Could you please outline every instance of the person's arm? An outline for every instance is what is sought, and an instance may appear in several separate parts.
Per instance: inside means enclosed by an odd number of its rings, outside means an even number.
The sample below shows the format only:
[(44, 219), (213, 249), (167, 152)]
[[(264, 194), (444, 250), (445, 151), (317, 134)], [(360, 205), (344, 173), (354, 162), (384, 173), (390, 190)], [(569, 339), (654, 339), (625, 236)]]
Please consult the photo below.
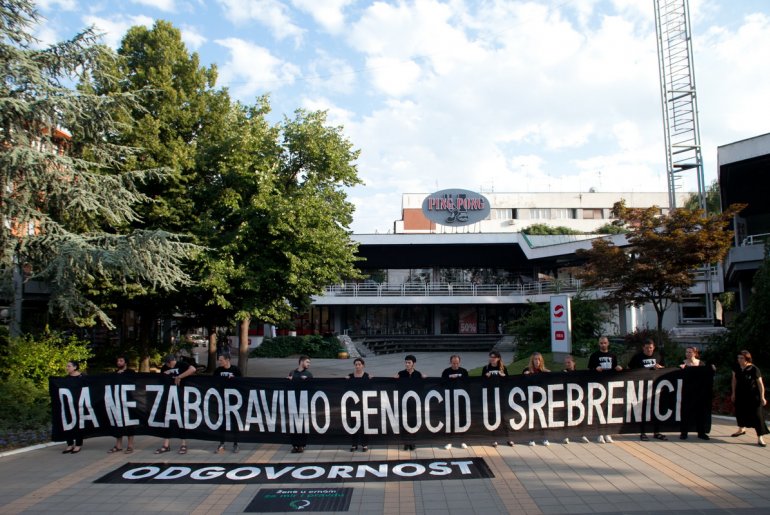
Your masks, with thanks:
[(758, 377), (757, 382), (759, 390), (761, 406), (766, 406), (765, 390), (762, 377), (760, 377), (762, 376)]
[(731, 385), (731, 400), (734, 404), (735, 401), (736, 389), (736, 376), (735, 371), (732, 372)]
[(176, 385), (180, 384), (181, 380), (192, 375), (196, 372), (195, 367), (188, 365), (187, 369), (183, 372), (174, 378), (174, 381)]
[(623, 368), (619, 363), (616, 355), (613, 354), (612, 359), (613, 369), (616, 371), (621, 371), (624, 369)]

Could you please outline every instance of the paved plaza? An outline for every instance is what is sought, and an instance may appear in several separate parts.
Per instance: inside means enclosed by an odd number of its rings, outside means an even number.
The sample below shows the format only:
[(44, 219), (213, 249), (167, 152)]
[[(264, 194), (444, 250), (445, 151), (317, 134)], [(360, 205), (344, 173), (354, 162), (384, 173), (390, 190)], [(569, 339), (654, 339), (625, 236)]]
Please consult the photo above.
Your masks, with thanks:
[[(291, 445), (263, 444), (242, 444), (240, 453), (215, 454), (216, 442), (190, 440), (190, 453), (154, 455), (160, 439), (147, 436), (137, 437), (133, 455), (106, 453), (115, 440), (106, 437), (86, 440), (82, 453), (62, 456), (63, 444), (45, 445), (0, 455), (0, 513), (191, 513), (198, 514), (243, 513), (262, 488), (298, 488), (297, 483), (243, 484), (106, 484), (93, 481), (128, 463), (215, 464), (306, 464), (335, 462), (348, 465), (367, 461), (428, 459), (451, 460), (483, 458), (495, 478), (416, 481), (372, 481), (302, 485), (317, 488), (353, 488), (348, 513), (373, 514), (477, 514), (520, 513), (527, 514), (592, 513), (743, 514), (770, 513), (770, 449), (757, 447), (753, 431), (735, 439), (728, 436), (735, 431), (734, 419), (716, 417), (713, 424), (710, 441), (682, 440), (670, 433), (670, 441), (639, 442), (638, 435), (618, 435), (612, 444), (573, 442), (569, 444), (499, 446), (479, 445), (445, 450), (443, 440), (432, 445), (418, 445), (415, 452), (403, 451), (399, 445), (373, 446), (368, 453), (351, 453), (347, 447), (312, 445), (302, 455), (290, 454)], [(249, 365), (249, 376), (283, 376), (297, 363), (292, 359), (253, 359)], [(377, 377), (390, 376), (403, 367), (403, 355), (367, 357), (367, 369)], [(352, 370), (352, 360), (314, 360), (311, 369), (317, 377), (341, 377)], [(417, 369), (435, 377), (445, 367), (449, 356), (417, 353)], [(486, 364), (486, 353), (465, 353), (462, 364), (468, 369)]]

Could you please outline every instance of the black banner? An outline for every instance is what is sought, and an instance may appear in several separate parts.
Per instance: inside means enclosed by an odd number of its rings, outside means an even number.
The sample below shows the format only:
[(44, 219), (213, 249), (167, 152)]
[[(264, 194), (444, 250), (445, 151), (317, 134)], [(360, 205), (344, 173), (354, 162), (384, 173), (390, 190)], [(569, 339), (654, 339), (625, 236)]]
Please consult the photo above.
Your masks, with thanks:
[(353, 492), (353, 488), (322, 488), (318, 489), (298, 488), (294, 489), (283, 488), (281, 489), (260, 489), (257, 494), (245, 509), (246, 513), (253, 512), (262, 513), (302, 511), (309, 512), (321, 512), (325, 511), (340, 512), (348, 511)]
[(249, 442), (348, 444), (355, 440), (367, 444), (460, 440), (464, 442), (562, 437), (576, 435), (638, 432), (646, 426), (648, 431), (679, 431), (683, 425), (693, 431), (696, 421), (709, 430), (713, 373), (709, 366), (651, 371), (548, 373), (531, 376), (510, 376), (493, 381), (475, 377), (461, 383), (434, 378), (415, 381), (379, 378), (364, 382), (341, 379), (317, 379), (299, 384), (285, 379), (239, 378), (225, 380), (208, 376), (191, 376), (178, 385), (160, 374), (111, 375), (51, 378), (53, 438), (59, 440), (75, 436), (86, 437), (129, 434)]
[(382, 481), (407, 481), (490, 478), (495, 476), (482, 458), (468, 458), (447, 460), (429, 459), (349, 462), (344, 464), (330, 462), (310, 463), (231, 463), (224, 464), (198, 463), (171, 464), (167, 463), (128, 463), (94, 481), (96, 483), (136, 483), (229, 484), (234, 483), (251, 484), (320, 483)]

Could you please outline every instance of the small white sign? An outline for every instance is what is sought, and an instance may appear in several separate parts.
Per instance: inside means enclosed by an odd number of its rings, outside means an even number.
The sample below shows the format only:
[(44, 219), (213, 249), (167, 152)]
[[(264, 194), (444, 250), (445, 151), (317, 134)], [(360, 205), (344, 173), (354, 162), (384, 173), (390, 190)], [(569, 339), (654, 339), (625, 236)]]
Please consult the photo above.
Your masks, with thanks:
[(571, 330), (571, 312), (570, 297), (566, 295), (551, 296), (550, 303), (551, 341), (552, 352), (568, 353), (572, 353)]

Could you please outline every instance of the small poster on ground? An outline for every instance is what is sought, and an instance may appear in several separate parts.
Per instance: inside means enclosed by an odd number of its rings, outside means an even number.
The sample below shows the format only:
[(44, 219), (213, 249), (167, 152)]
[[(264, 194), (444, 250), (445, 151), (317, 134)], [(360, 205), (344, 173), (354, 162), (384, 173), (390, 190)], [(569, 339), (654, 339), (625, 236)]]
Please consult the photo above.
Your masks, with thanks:
[(295, 511), (308, 512), (340, 512), (349, 510), (353, 488), (282, 488), (280, 489), (260, 489), (250, 504), (246, 507), (245, 512), (267, 513), (272, 512), (291, 512)]

